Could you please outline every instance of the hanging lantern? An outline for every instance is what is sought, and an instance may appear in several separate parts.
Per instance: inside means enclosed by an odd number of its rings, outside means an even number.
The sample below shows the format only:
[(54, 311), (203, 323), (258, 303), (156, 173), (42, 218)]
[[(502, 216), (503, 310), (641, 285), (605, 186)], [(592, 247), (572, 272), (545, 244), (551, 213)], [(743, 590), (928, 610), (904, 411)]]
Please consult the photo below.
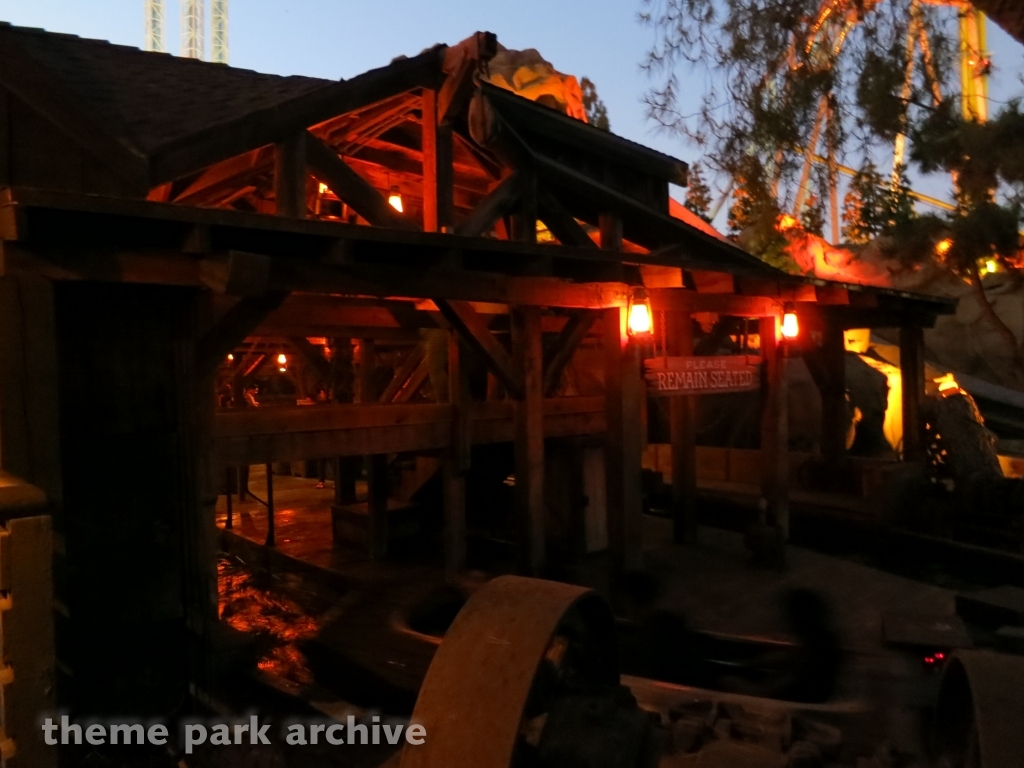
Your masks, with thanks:
[(789, 340), (796, 339), (799, 334), (799, 324), (797, 316), (792, 306), (788, 305), (785, 309), (781, 328), (781, 332), (784, 339)]
[(403, 199), (399, 187), (396, 185), (391, 187), (388, 202), (397, 212), (402, 213), (404, 212)]
[(645, 342), (653, 339), (653, 315), (649, 298), (644, 290), (640, 288), (634, 290), (631, 295), (628, 307), (627, 324), (628, 335), (639, 341)]

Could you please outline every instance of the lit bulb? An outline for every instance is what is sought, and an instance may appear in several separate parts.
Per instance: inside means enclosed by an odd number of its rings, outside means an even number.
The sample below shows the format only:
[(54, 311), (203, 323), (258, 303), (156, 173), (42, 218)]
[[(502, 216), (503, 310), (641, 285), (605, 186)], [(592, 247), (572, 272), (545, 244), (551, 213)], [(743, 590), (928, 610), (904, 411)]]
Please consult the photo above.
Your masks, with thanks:
[(234, 358), (233, 354), (229, 353), (227, 356), (227, 361), (231, 362), (232, 360), (233, 362)]
[(784, 315), (781, 330), (783, 337), (787, 339), (795, 339), (799, 334), (799, 325), (797, 315), (793, 312), (786, 312)]
[(277, 361), (280, 366), (285, 366), (287, 363), (287, 359), (286, 354), (282, 353), (277, 356)]
[(650, 333), (652, 329), (652, 321), (650, 309), (645, 302), (638, 302), (631, 305), (628, 321), (629, 332), (634, 335), (640, 335)]
[(986, 261), (986, 273), (995, 273), (997, 269), (997, 264), (995, 260), (990, 259)]
[(319, 194), (321, 195), (325, 194), (328, 190), (328, 186), (324, 183), (320, 182), (322, 183), (319, 183)]
[(389, 204), (398, 212), (400, 213), (404, 212), (403, 202), (401, 194), (398, 186), (392, 186), (388, 200)]
[(952, 246), (952, 239), (947, 238), (940, 241), (936, 244), (935, 249), (936, 253), (940, 256), (944, 256), (948, 253)]

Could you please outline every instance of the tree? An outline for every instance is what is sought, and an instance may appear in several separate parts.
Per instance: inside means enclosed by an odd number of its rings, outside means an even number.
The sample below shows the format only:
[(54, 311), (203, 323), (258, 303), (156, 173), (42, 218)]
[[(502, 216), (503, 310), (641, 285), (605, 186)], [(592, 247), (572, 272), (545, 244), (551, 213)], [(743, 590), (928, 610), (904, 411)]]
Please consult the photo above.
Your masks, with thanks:
[[(852, 181), (844, 212), (845, 236), (856, 243), (878, 238), (890, 254), (911, 265), (933, 260), (970, 284), (985, 313), (1016, 354), (1016, 372), (1024, 389), (1024, 352), (986, 297), (978, 260), (997, 259), (1007, 270), (1024, 268), (1018, 233), (1024, 196), (1024, 116), (1014, 102), (987, 124), (963, 119), (950, 96), (957, 55), (955, 14), (920, 0), (848, 0), (844, 3), (822, 3), (818, 0), (642, 0), (641, 20), (655, 32), (655, 42), (642, 63), (653, 83), (645, 97), (649, 119), (700, 146), (711, 169), (731, 175), (739, 192), (729, 223), (738, 237), (741, 226), (752, 229), (740, 242), (767, 261), (777, 260), (777, 243), (762, 230), (766, 211), (796, 198), (804, 181), (803, 164), (808, 152), (825, 157), (829, 168), (859, 158), (862, 171)], [(956, 210), (947, 215), (915, 215), (903, 166), (896, 167), (892, 181), (883, 178), (870, 162), (903, 135), (910, 138), (910, 161), (923, 172), (945, 171), (955, 179)], [(695, 111), (682, 102), (691, 92), (682, 86), (682, 69), (705, 69), (709, 85)], [(923, 38), (931, 44), (918, 60), (906, 41)], [(750, 183), (752, 167), (763, 169), (758, 183)]]
[(774, 197), (770, 194), (768, 178), (762, 166), (752, 154), (744, 159), (733, 173), (734, 184), (733, 203), (729, 211), (728, 222), (731, 236), (744, 248), (759, 255), (763, 260), (781, 269), (796, 271), (796, 264), (785, 251), (788, 241), (778, 227), (781, 211)]
[(583, 96), (583, 104), (589, 124), (606, 131), (610, 131), (610, 123), (606, 106), (598, 95), (595, 84), (587, 77), (583, 77), (580, 84)]
[[(912, 126), (927, 112), (934, 88), (948, 87), (954, 48), (946, 31), (955, 23), (955, 16), (916, 0), (851, 0), (828, 4), (818, 0), (642, 0), (641, 20), (653, 29), (656, 40), (642, 63), (652, 82), (645, 98), (649, 119), (691, 141), (703, 150), (707, 165), (716, 172), (731, 174), (752, 154), (764, 168), (768, 182), (762, 191), (785, 205), (795, 200), (803, 183), (803, 168), (808, 152), (832, 160), (832, 168), (853, 158), (870, 159), (880, 145)], [(927, 61), (908, 68), (906, 40), (910, 34), (926, 34), (931, 44)], [(695, 109), (690, 106), (691, 90), (683, 87), (683, 74), (689, 70), (703, 70), (708, 87)]]
[(871, 161), (867, 161), (853, 177), (844, 200), (843, 221), (844, 225), (843, 234), (845, 241), (856, 244), (864, 244), (895, 229), (904, 227), (915, 215), (910, 190), (907, 184), (905, 171), (901, 168), (894, 175), (896, 181), (884, 179)]
[(685, 207), (706, 222), (710, 223), (711, 219), (709, 214), (713, 202), (711, 190), (705, 182), (699, 165), (695, 163), (689, 169), (687, 176), (687, 191)]

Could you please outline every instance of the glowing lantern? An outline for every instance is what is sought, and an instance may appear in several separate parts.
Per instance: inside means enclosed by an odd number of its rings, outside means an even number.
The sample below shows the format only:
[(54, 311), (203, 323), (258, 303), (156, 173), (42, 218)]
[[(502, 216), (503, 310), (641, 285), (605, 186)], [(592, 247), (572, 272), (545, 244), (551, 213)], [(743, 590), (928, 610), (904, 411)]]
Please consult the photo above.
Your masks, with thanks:
[(938, 242), (935, 247), (936, 254), (940, 256), (945, 256), (950, 250), (953, 243), (951, 239), (947, 238)]
[(799, 323), (796, 313), (791, 309), (787, 309), (784, 314), (781, 329), (782, 336), (788, 340), (796, 339), (799, 334)]
[(404, 212), (403, 200), (398, 186), (392, 186), (390, 190), (390, 194), (388, 198), (388, 202), (396, 211), (400, 213)]
[(653, 328), (653, 316), (650, 302), (645, 292), (641, 289), (634, 292), (630, 299), (627, 320), (627, 329), (630, 336), (639, 340), (644, 341), (651, 339)]

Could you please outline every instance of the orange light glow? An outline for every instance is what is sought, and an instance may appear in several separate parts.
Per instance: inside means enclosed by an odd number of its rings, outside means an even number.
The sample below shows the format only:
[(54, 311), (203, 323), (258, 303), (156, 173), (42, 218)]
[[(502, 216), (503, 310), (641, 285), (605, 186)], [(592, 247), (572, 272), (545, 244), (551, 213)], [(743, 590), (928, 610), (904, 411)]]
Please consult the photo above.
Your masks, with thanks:
[(227, 360), (230, 362), (234, 360), (234, 355), (230, 353), (227, 356)]
[(653, 328), (653, 321), (651, 308), (648, 301), (645, 296), (639, 296), (631, 300), (628, 313), (628, 323), (627, 327), (630, 335), (636, 337), (641, 337), (651, 335)]
[(797, 220), (792, 215), (784, 214), (779, 217), (777, 227), (780, 232), (785, 232), (794, 228), (797, 224)]
[(951, 372), (932, 380), (938, 385), (938, 390), (940, 393), (953, 392), (959, 392), (960, 388), (958, 383), (955, 379), (954, 374)]
[(388, 203), (397, 211), (400, 213), (404, 212), (403, 200), (398, 186), (392, 186), (390, 192), (388, 199)]
[(277, 361), (280, 366), (285, 366), (287, 363), (287, 357), (283, 352), (277, 356)]
[(797, 315), (793, 312), (786, 312), (784, 315), (781, 330), (782, 336), (786, 339), (795, 339), (799, 334), (799, 325)]
[(940, 256), (945, 256), (950, 250), (953, 243), (950, 238), (946, 238), (936, 243), (935, 250), (936, 254)]

